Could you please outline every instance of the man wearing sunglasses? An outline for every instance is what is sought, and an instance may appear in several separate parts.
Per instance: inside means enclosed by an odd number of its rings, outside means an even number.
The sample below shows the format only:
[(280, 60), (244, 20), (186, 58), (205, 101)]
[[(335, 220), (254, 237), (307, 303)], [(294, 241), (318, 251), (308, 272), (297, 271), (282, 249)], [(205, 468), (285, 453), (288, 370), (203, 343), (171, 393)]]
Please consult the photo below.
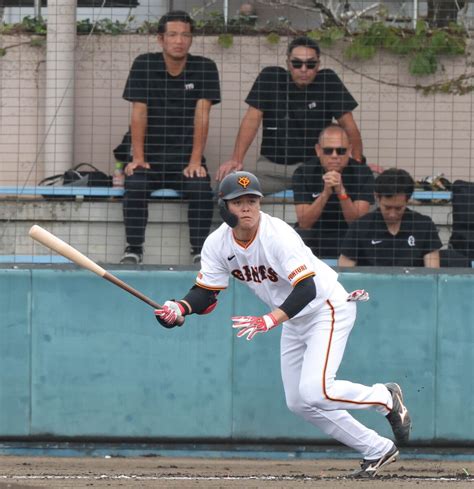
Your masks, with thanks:
[(315, 41), (306, 37), (298, 37), (291, 42), (288, 49), (287, 70), (277, 66), (265, 67), (258, 76), (246, 99), (248, 109), (241, 123), (231, 159), (221, 165), (215, 179), (222, 180), (229, 172), (242, 170), (245, 157), (262, 124), (262, 140), (259, 159), (250, 170), (257, 175), (266, 194), (274, 193), (291, 187), (291, 176), (298, 165), (314, 156), (314, 148), (321, 131), (336, 119), (339, 125), (345, 129), (351, 142), (353, 158), (362, 161), (362, 143), (360, 133), (352, 114), (358, 104), (335, 72), (329, 69), (320, 69), (320, 49)]
[(294, 198), (298, 223), (297, 230), (305, 242), (318, 257), (336, 259), (339, 255), (339, 249), (349, 224), (367, 213), (374, 202), (374, 178), (371, 171), (366, 164), (361, 164), (351, 158), (352, 147), (346, 131), (338, 125), (330, 125), (321, 132), (318, 143), (315, 148), (317, 157), (300, 166), (293, 175)]

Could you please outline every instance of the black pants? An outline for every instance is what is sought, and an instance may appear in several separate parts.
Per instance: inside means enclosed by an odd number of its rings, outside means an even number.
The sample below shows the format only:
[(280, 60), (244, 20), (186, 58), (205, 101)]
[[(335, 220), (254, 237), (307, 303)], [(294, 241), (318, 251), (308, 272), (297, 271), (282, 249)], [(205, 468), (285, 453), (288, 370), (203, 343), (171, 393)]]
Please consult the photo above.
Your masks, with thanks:
[(181, 193), (184, 199), (189, 201), (188, 210), (188, 221), (190, 233), (190, 242), (194, 253), (199, 253), (210, 230), (213, 212), (213, 198), (209, 175), (202, 177), (187, 178), (182, 173), (183, 166), (175, 166), (166, 168), (166, 172), (152, 164), (152, 168), (148, 170), (144, 169), (135, 171), (133, 175), (125, 177), (125, 190), (123, 202), (123, 210), (127, 244), (134, 246), (142, 246), (145, 240), (145, 231), (148, 219), (148, 201), (152, 192), (161, 188), (171, 188)]

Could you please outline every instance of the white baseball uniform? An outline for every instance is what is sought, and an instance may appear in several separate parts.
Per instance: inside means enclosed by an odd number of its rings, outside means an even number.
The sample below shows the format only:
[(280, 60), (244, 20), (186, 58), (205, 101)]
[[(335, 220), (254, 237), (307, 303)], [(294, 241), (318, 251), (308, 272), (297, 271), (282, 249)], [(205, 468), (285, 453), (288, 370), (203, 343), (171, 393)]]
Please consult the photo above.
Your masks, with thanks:
[(196, 281), (199, 286), (211, 290), (222, 290), (228, 287), (229, 276), (246, 283), (254, 292), (272, 310), (280, 306), (287, 298), (296, 284), (303, 279), (312, 276), (315, 282), (317, 294), (315, 299), (295, 316), (283, 324), (281, 340), (281, 372), (288, 408), (335, 439), (361, 453), (365, 459), (378, 459), (391, 449), (393, 442), (379, 435), (353, 418), (345, 409), (374, 409), (386, 416), (392, 406), (392, 398), (387, 388), (382, 384), (376, 384), (370, 387), (342, 380), (336, 380), (336, 374), (344, 353), (346, 343), (356, 317), (356, 306), (354, 302), (347, 302), (348, 294), (337, 279), (337, 273), (316, 257), (292, 228), (282, 220), (261, 212), (260, 224), (256, 234), (252, 240), (246, 243), (239, 242), (234, 236), (231, 228), (224, 223), (206, 239), (201, 256), (201, 268)]

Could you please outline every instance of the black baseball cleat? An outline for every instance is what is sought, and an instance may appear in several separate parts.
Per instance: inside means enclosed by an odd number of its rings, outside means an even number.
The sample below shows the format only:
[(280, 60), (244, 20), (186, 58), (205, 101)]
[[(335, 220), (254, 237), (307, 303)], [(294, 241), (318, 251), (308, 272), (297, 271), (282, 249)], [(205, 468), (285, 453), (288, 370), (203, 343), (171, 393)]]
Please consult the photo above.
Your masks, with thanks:
[(131, 265), (137, 265), (142, 264), (143, 260), (143, 247), (139, 246), (132, 246), (128, 245), (125, 249), (124, 253), (120, 261), (120, 264)]
[(408, 442), (412, 425), (411, 418), (406, 407), (403, 402), (403, 396), (402, 391), (399, 385), (395, 383), (387, 383), (385, 385), (389, 391), (392, 397), (393, 404), (391, 412), (386, 416), (392, 428), (396, 441), (401, 445), (405, 444)]
[(399, 451), (397, 447), (395, 445), (384, 455), (380, 458), (375, 460), (368, 460), (364, 459), (361, 463), (361, 469), (351, 474), (350, 477), (355, 478), (371, 478), (375, 477), (380, 469), (389, 464), (396, 461)]

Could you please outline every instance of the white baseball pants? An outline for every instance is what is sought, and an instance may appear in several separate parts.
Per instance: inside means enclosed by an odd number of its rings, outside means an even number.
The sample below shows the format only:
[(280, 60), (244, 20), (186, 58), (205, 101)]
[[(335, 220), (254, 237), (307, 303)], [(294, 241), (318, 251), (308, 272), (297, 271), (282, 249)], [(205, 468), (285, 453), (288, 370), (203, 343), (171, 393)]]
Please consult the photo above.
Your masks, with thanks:
[(343, 380), (336, 380), (336, 375), (343, 356), (348, 338), (356, 319), (356, 303), (347, 301), (348, 292), (338, 283), (329, 300), (314, 314), (284, 322), (281, 340), (281, 370), (287, 405), (290, 410), (316, 426), (331, 437), (361, 453), (364, 459), (377, 459), (384, 455), (393, 445), (392, 441), (379, 435), (356, 420), (345, 410), (349, 409), (374, 409), (385, 416), (392, 408), (392, 398), (387, 388), (382, 384), (367, 386)]

